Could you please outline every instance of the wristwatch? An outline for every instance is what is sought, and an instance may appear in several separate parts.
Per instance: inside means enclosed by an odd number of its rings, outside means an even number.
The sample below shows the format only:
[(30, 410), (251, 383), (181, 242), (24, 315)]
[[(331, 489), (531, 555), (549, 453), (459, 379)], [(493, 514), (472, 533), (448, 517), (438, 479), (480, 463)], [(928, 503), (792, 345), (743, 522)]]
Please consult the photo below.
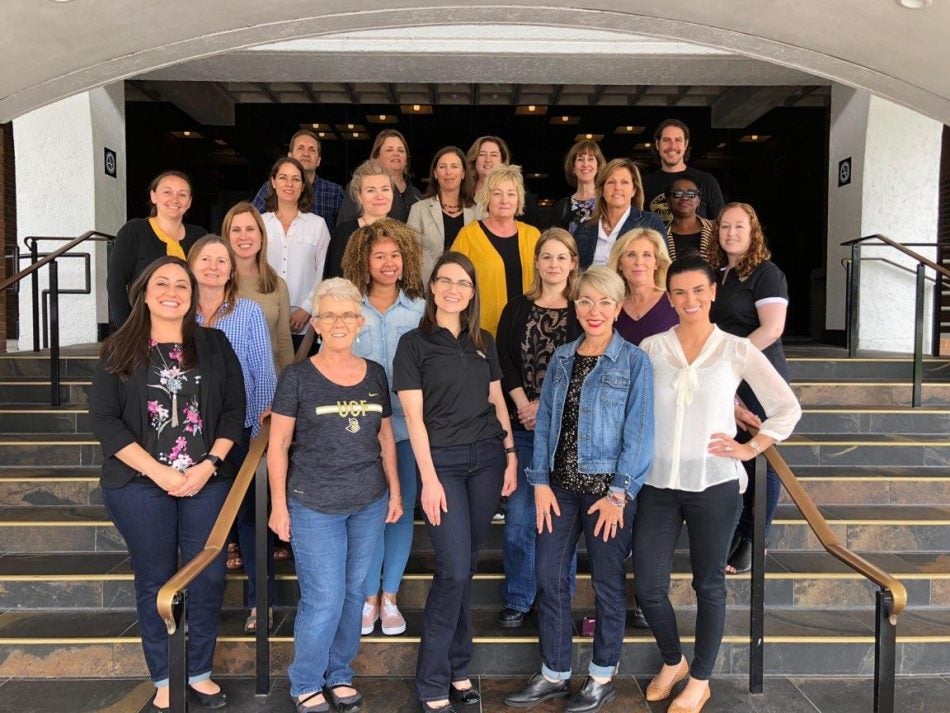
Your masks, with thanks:
[(208, 461), (212, 463), (214, 467), (214, 472), (212, 473), (212, 477), (216, 476), (218, 471), (223, 462), (223, 459), (215, 455), (209, 453), (205, 456), (203, 460)]

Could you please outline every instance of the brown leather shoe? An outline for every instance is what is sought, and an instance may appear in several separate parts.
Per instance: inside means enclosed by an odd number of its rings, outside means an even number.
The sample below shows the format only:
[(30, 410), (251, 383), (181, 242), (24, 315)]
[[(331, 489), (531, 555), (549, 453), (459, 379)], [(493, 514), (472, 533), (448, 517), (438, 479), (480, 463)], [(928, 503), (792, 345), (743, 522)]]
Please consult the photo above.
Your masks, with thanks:
[(651, 702), (663, 700), (669, 697), (675, 684), (685, 679), (689, 674), (689, 664), (683, 656), (671, 683), (665, 687), (658, 686), (656, 682), (656, 677), (648, 684), (645, 695), (647, 701)]

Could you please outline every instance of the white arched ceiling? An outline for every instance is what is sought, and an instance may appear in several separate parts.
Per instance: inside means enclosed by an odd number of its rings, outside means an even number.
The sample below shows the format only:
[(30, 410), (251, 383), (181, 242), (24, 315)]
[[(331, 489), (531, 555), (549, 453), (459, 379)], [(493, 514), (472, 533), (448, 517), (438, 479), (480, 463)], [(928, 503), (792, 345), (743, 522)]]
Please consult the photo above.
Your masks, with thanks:
[[(456, 0), (437, 0), (424, 4), (410, 1), (298, 0), (264, 3), (257, 0), (166, 0), (144, 3), (139, 0), (4, 0), (0, 12), (0, 120), (6, 120), (72, 94), (122, 79), (140, 76), (171, 66), (262, 44), (366, 30), (441, 25), (496, 25), (583, 28), (683, 41), (716, 48), (865, 89), (950, 124), (950, 46), (945, 37), (950, 21), (950, 3), (939, 0), (919, 11), (906, 10), (894, 0), (687, 0), (586, 0), (586, 8), (570, 7), (577, 0), (484, 0), (474, 5), (458, 5)], [(394, 59), (404, 57), (401, 47), (388, 48)]]

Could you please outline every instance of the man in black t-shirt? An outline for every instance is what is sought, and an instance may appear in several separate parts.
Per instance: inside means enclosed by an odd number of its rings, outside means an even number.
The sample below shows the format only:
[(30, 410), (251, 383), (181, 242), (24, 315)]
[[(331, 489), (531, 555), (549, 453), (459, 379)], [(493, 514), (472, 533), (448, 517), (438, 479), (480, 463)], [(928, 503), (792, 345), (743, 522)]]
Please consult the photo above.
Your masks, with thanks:
[(686, 166), (690, 148), (690, 133), (688, 127), (681, 121), (674, 119), (668, 119), (659, 124), (654, 137), (654, 148), (660, 163), (660, 169), (645, 175), (643, 179), (645, 202), (644, 210), (658, 213), (668, 225), (672, 221), (672, 216), (665, 193), (667, 187), (677, 178), (687, 177), (694, 181), (699, 187), (701, 199), (697, 212), (699, 216), (715, 220), (724, 204), (723, 194), (716, 178), (709, 173)]

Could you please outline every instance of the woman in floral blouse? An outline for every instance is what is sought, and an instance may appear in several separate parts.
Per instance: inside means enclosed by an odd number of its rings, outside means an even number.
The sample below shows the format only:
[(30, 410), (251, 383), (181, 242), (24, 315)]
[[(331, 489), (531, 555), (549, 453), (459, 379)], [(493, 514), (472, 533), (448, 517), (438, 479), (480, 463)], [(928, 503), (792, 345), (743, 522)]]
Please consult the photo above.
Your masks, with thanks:
[[(196, 325), (197, 285), (184, 260), (168, 255), (152, 262), (130, 288), (131, 316), (103, 346), (90, 391), (89, 408), (96, 437), (100, 440), (105, 460), (101, 478), (103, 498), (108, 513), (127, 543), (134, 573), (138, 615), (145, 657), (157, 691), (152, 704), (158, 709), (168, 708), (167, 631), (155, 607), (156, 592), (177, 571), (179, 559), (187, 562), (202, 549), (229, 490), (234, 472), (225, 459), (244, 429), (245, 396), (240, 364), (224, 333)], [(193, 583), (189, 590), (189, 685), (192, 693), (205, 707), (220, 707), (226, 704), (224, 693), (210, 678), (224, 588), (225, 565), (223, 552)]]

